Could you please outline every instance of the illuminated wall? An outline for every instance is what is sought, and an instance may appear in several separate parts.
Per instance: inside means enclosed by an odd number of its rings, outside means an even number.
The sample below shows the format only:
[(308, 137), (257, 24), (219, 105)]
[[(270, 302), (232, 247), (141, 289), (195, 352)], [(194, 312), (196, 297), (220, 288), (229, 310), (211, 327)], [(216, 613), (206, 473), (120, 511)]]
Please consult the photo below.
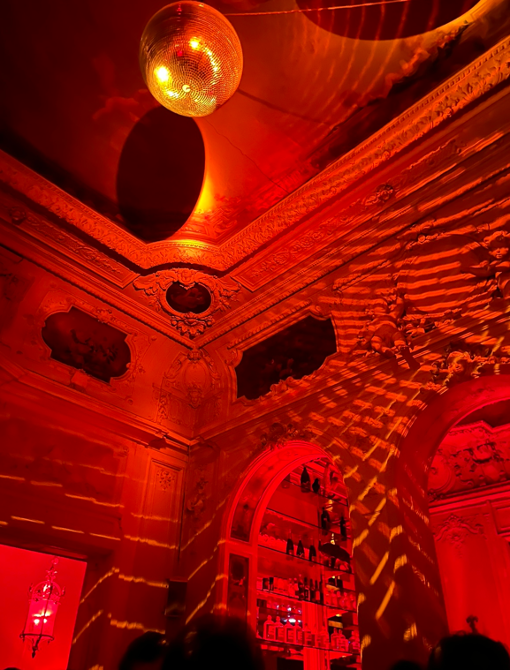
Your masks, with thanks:
[(44, 580), (53, 558), (52, 554), (46, 554), (4, 545), (0, 545), (0, 563), (2, 567), (0, 574), (0, 591), (2, 595), (2, 611), (0, 619), (0, 647), (2, 651), (2, 666), (19, 668), (23, 670), (61, 670), (67, 666), (70, 652), (86, 566), (84, 562), (62, 557), (58, 560), (56, 582), (66, 591), (61, 601), (54, 629), (54, 641), (50, 643), (41, 643), (34, 659), (31, 655), (31, 646), (28, 640), (23, 643), (19, 636), (23, 630), (28, 609), (28, 591), (30, 586)]
[(439, 446), (431, 465), (428, 486), (432, 524), (450, 631), (471, 630), (473, 625), (479, 632), (510, 645), (510, 620), (507, 604), (510, 593), (510, 548), (508, 542), (510, 531), (510, 462), (508, 414), (508, 402), (502, 402), (484, 407), (465, 419), (448, 433)]
[[(510, 239), (508, 77), (508, 42), (504, 40), (351, 152), (343, 156), (226, 245), (177, 245), (171, 240), (147, 244), (0, 153), (0, 417), (2, 438), (0, 468), (0, 530), (8, 542), (20, 546), (28, 537), (35, 548), (52, 546), (84, 556), (87, 566), (71, 651), (70, 670), (114, 669), (126, 644), (141, 631), (171, 628), (178, 623), (166, 620), (167, 579), (187, 579), (186, 619), (224, 606), (225, 569), (224, 554), (228, 512), (236, 489), (258, 458), (300, 440), (328, 454), (343, 475), (350, 505), (364, 670), (407, 656), (422, 661), (448, 627), (429, 507), (427, 471), (440, 443), (451, 428), (479, 407), (510, 398), (509, 268)], [(250, 399), (237, 393), (237, 372), (245, 351), (263, 351), (279, 332), (294, 332), (309, 316), (327, 325), (331, 338), (319, 357), (322, 366), (294, 379), (288, 359), (269, 391), (261, 384)], [(204, 298), (204, 312), (179, 311), (176, 299), (191, 296)], [(298, 334), (293, 342), (293, 360), (309, 351)]]

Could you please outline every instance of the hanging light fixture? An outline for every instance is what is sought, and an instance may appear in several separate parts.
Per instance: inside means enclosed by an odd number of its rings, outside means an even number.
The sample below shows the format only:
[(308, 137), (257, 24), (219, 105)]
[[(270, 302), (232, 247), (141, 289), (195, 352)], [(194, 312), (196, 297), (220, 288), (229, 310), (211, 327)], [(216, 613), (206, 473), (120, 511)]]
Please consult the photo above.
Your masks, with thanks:
[(165, 6), (151, 18), (142, 35), (139, 54), (141, 71), (148, 89), (160, 104), (178, 114), (193, 117), (207, 116), (229, 100), (239, 86), (243, 64), (243, 56), (240, 41), (231, 23), (216, 9), (192, 0), (185, 0)]
[(29, 590), (29, 608), (23, 631), (20, 635), (23, 641), (30, 640), (32, 648), (32, 658), (34, 658), (41, 641), (51, 642), (54, 638), (53, 634), (55, 621), (56, 616), (60, 601), (64, 594), (64, 590), (54, 581), (57, 573), (56, 568), (59, 559), (55, 556), (47, 573), (46, 580), (39, 583), (34, 587), (32, 585)]

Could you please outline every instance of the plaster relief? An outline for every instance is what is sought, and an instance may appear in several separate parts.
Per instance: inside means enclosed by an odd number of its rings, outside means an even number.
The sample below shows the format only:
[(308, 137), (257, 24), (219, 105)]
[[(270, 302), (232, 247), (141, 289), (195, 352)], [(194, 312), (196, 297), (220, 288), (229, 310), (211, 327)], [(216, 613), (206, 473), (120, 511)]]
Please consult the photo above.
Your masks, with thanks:
[(144, 331), (132, 326), (129, 321), (119, 318), (113, 310), (102, 303), (90, 303), (67, 291), (59, 288), (53, 283), (36, 313), (25, 316), (28, 326), (28, 336), (25, 343), (25, 354), (42, 373), (78, 390), (92, 394), (107, 392), (131, 404), (134, 384), (139, 376), (145, 374), (142, 360), (152, 340)]
[(120, 377), (126, 373), (131, 359), (130, 350), (126, 343), (126, 334), (111, 326), (101, 322), (73, 306), (68, 312), (61, 312), (53, 314), (47, 319), (41, 333), (44, 341), (51, 349), (51, 357), (60, 362), (81, 370), (94, 377), (105, 382), (109, 383), (112, 377)]
[(468, 537), (472, 535), (483, 535), (483, 526), (471, 518), (451, 514), (448, 518), (437, 526), (434, 531), (436, 541), (445, 543), (454, 546), (460, 556), (463, 554), (464, 546)]
[(237, 378), (237, 397), (245, 396), (248, 400), (257, 399), (270, 391), (273, 387), (287, 389), (286, 380), (291, 378), (296, 381), (308, 376), (320, 368), (328, 357), (336, 353), (336, 338), (331, 319), (321, 320), (309, 316), (247, 349), (243, 354), (242, 360), (235, 370)]
[(195, 410), (215, 403), (219, 389), (220, 377), (214, 362), (204, 349), (194, 349), (187, 352), (182, 352), (175, 358), (170, 367), (165, 373), (160, 387), (154, 387), (157, 404), (157, 418), (159, 422), (166, 420), (192, 425), (196, 419)]
[(481, 421), (470, 425), (460, 426), (451, 430), (438, 449), (431, 466), (429, 477), (429, 499), (436, 500), (450, 494), (496, 484), (510, 480), (510, 425), (504, 425), (493, 428), (485, 422)]
[(17, 313), (19, 304), (27, 293), (33, 282), (33, 278), (26, 277), (21, 274), (15, 263), (12, 263), (0, 256), (0, 311), (1, 315), (0, 324), (0, 330), (6, 329), (13, 321)]
[(180, 333), (192, 339), (201, 334), (214, 323), (213, 314), (227, 310), (241, 287), (238, 283), (231, 280), (221, 280), (214, 276), (193, 270), (183, 268), (159, 271), (152, 275), (136, 279), (133, 284), (135, 289), (143, 291), (149, 303), (159, 311), (165, 311), (169, 316), (171, 325), (177, 329)]

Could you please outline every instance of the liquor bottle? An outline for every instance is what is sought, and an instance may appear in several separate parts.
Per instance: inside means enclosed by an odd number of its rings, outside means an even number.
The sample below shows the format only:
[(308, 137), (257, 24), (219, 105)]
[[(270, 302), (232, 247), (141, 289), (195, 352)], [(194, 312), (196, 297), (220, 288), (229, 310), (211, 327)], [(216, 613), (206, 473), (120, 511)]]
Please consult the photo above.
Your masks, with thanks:
[(304, 638), (304, 645), (310, 647), (314, 647), (315, 645), (315, 637), (314, 635), (306, 625), (305, 626), (303, 630)]
[(269, 582), (268, 587), (269, 585), (269, 591), (274, 591), (274, 577), (270, 576), (269, 578)]
[(322, 629), (317, 638), (317, 646), (321, 649), (328, 650), (329, 648), (329, 637), (326, 631)]
[(323, 605), (324, 605), (324, 592), (322, 579), (319, 584), (319, 594), (320, 604)]
[(276, 617), (275, 626), (275, 639), (279, 642), (285, 642), (285, 629), (281, 621), (279, 616)]
[(356, 654), (360, 653), (360, 643), (359, 632), (357, 629), (353, 629), (351, 637), (349, 641), (349, 645), (351, 653)]
[(315, 479), (312, 485), (312, 489), (314, 493), (318, 494), (320, 491), (320, 483), (319, 478), (315, 478)]
[(346, 521), (343, 515), (343, 513), (340, 518), (339, 524), (340, 526), (340, 532), (342, 539), (343, 540), (347, 540), (347, 528)]
[(299, 598), (299, 592), (300, 590), (298, 580), (297, 578), (293, 578), (292, 581), (293, 587), (292, 585), (293, 591), (293, 597), (298, 598)]
[(294, 556), (294, 544), (292, 540), (291, 536), (289, 536), (286, 546), (286, 554)]
[(269, 590), (269, 579), (266, 577), (265, 576), (262, 580), (262, 589), (266, 591)]
[(275, 624), (273, 623), (271, 615), (268, 616), (264, 624), (263, 633), (264, 638), (268, 640), (275, 640)]
[(304, 590), (303, 586), (302, 577), (303, 576), (299, 575), (298, 580), (298, 596), (299, 600), (303, 600), (304, 598)]
[(335, 628), (330, 640), (331, 649), (334, 650), (338, 650), (339, 648), (339, 635), (337, 629)]
[(296, 554), (299, 557), (303, 557), (305, 556), (305, 552), (303, 544), (301, 540), (301, 538), (298, 542)]
[(309, 560), (311, 561), (315, 561), (316, 559), (317, 553), (314, 545), (312, 543), (309, 548)]
[(293, 579), (291, 578), (289, 578), (287, 582), (287, 592), (289, 596), (293, 597), (294, 595), (294, 590)]
[(305, 644), (304, 643), (304, 633), (302, 627), (298, 625), (296, 625), (295, 635), (296, 637), (296, 644), (301, 645)]
[(343, 652), (348, 652), (349, 650), (349, 642), (341, 630), (338, 633), (338, 649)]
[(311, 480), (307, 469), (304, 465), (300, 480), (301, 484), (301, 490), (306, 493), (310, 491)]
[(309, 601), (310, 599), (310, 591), (309, 589), (307, 577), (304, 577), (304, 581), (303, 594), (304, 600)]
[(318, 580), (315, 580), (315, 601), (318, 603), (322, 602), (321, 601), (321, 589)]
[(289, 623), (289, 620), (287, 620), (287, 623), (284, 628), (285, 628), (285, 642), (289, 643), (290, 644), (295, 644), (296, 640), (296, 633), (295, 629), (293, 625)]
[(331, 525), (330, 516), (328, 512), (325, 507), (324, 507), (321, 514), (320, 521), (320, 525), (323, 531), (323, 534), (326, 534), (329, 530)]

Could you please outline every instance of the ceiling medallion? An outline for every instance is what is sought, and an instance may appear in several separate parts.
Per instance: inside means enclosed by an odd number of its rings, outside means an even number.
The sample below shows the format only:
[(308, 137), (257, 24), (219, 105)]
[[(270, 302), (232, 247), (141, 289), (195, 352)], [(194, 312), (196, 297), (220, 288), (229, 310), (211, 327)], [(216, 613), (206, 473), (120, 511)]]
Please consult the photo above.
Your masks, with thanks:
[(241, 288), (238, 282), (221, 280), (214, 276), (197, 271), (184, 268), (159, 271), (146, 277), (140, 277), (134, 281), (134, 287), (138, 290), (142, 290), (151, 304), (159, 311), (165, 311), (170, 317), (170, 323), (183, 335), (187, 336), (191, 339), (201, 334), (214, 323), (213, 315), (219, 311), (224, 311), (230, 307), (230, 302)]
[(146, 85), (151, 93), (161, 105), (182, 116), (197, 117), (207, 116), (230, 99), (239, 86), (243, 65), (243, 56), (240, 41), (231, 23), (214, 8), (192, 0), (184, 0), (164, 7), (151, 18), (142, 35), (139, 54), (140, 66)]

